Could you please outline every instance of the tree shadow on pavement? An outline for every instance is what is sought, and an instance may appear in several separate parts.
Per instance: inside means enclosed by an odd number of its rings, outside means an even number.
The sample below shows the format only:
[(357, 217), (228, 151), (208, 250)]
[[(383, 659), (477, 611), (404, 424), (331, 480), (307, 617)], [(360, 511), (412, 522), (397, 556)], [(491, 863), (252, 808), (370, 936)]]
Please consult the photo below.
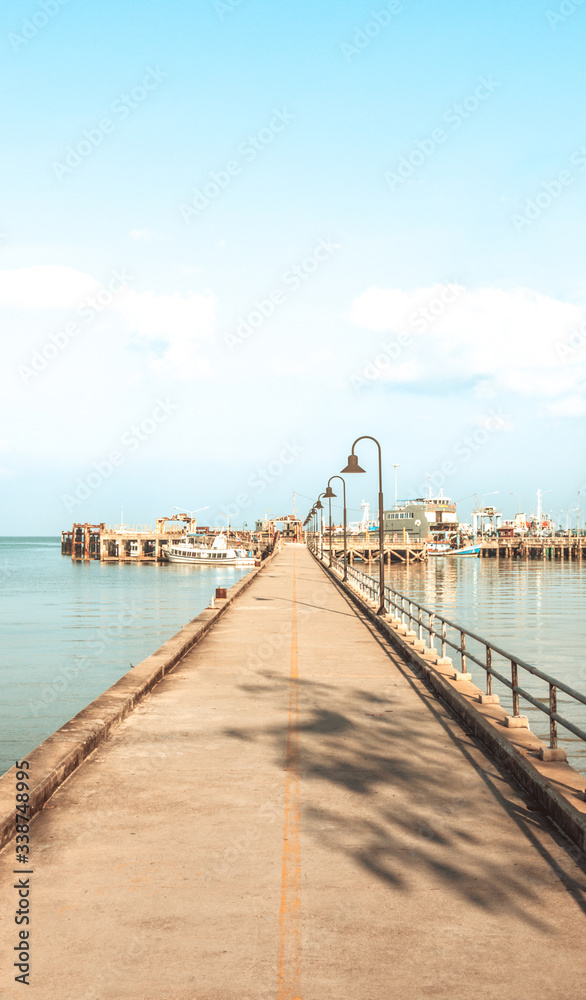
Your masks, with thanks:
[[(408, 895), (423, 878), (430, 890), (441, 886), (454, 896), (492, 914), (515, 914), (518, 919), (543, 932), (555, 932), (542, 901), (543, 888), (559, 881), (586, 912), (586, 881), (577, 851), (562, 861), (552, 856), (552, 836), (561, 853), (568, 850), (568, 843), (539, 812), (529, 811), (520, 793), (420, 683), (404, 674), (421, 700), (405, 697), (405, 685), (390, 657), (388, 681), (396, 686), (379, 695), (356, 683), (334, 684), (303, 678), (295, 681), (264, 669), (257, 671), (257, 683), (241, 685), (243, 697), (273, 700), (280, 716), (289, 701), (290, 683), (298, 684), (302, 831), (330, 854), (344, 856), (385, 884)], [(231, 728), (224, 731), (234, 739), (266, 743), (273, 749), (276, 778), (280, 782), (285, 768), (289, 727), (284, 720), (282, 725)]]

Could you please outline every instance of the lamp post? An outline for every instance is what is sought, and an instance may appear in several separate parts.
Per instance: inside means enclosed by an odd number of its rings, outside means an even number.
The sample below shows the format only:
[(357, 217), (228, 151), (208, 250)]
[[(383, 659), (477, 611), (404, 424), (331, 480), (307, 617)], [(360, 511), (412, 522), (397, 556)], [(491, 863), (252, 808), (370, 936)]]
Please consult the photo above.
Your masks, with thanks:
[(354, 449), (357, 443), (365, 438), (374, 441), (378, 448), (379, 464), (379, 492), (378, 496), (379, 514), (379, 530), (380, 596), (379, 607), (376, 614), (382, 615), (385, 611), (384, 600), (384, 528), (383, 520), (384, 518), (384, 512), (382, 478), (382, 453), (380, 444), (376, 438), (367, 435), (357, 438), (353, 445), (351, 453), (348, 457), (348, 465), (341, 472), (345, 474), (352, 473), (363, 473), (366, 471), (360, 467), (358, 463), (357, 457), (354, 453)]
[(331, 497), (332, 493), (331, 489), (328, 485), (323, 497), (328, 499), (329, 527), (328, 526), (329, 536), (329, 566), (331, 569), (332, 563), (332, 522), (331, 501)]
[[(343, 485), (343, 522), (344, 544), (344, 565), (343, 580), (347, 581), (347, 519), (346, 496), (346, 490), (345, 481), (341, 475), (334, 475), (329, 479), (325, 496), (330, 500), (336, 497), (331, 488), (330, 484), (333, 479), (339, 479)], [(330, 533), (330, 540), (331, 538), (331, 531)]]
[(578, 491), (577, 496), (577, 537), (579, 540), (580, 531), (579, 527), (580, 519), (580, 495), (581, 491)]
[(204, 510), (209, 509), (209, 505), (193, 510), (188, 509), (175, 506), (174, 509), (190, 514), (190, 520), (193, 521), (194, 519), (194, 514)]
[(399, 463), (393, 463), (394, 473), (394, 501), (395, 509), (397, 506), (398, 499), (397, 478), (397, 470), (399, 466)]
[[(481, 538), (484, 539), (484, 513), (483, 513), (485, 509), (484, 498), (489, 495), (495, 495), (499, 493), (497, 489), (496, 491), (491, 491), (486, 493), (482, 495), (481, 501), (482, 505), (481, 512)], [(491, 519), (491, 525), (492, 523), (492, 517)]]
[(512, 495), (513, 495), (517, 497), (518, 501), (518, 507), (517, 514), (521, 513), (521, 499), (519, 494), (514, 491), (509, 491), (511, 496)]
[(320, 559), (323, 559), (323, 505), (321, 502), (321, 498), (325, 496), (325, 492), (320, 494), (315, 505), (316, 510), (320, 510)]

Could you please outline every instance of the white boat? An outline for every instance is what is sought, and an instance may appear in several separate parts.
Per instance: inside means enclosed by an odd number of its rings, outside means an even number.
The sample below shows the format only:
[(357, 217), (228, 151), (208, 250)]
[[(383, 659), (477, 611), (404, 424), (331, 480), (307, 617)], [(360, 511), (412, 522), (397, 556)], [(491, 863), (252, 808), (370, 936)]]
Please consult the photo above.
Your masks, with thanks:
[(255, 558), (253, 553), (243, 548), (228, 548), (226, 535), (222, 534), (216, 538), (210, 547), (195, 543), (199, 536), (188, 534), (180, 540), (169, 544), (165, 552), (165, 556), (168, 561), (176, 563), (184, 563), (192, 565), (217, 567), (222, 566), (255, 566)]
[(441, 556), (449, 554), (452, 550), (451, 546), (449, 542), (436, 542), (427, 542), (427, 552), (428, 556)]

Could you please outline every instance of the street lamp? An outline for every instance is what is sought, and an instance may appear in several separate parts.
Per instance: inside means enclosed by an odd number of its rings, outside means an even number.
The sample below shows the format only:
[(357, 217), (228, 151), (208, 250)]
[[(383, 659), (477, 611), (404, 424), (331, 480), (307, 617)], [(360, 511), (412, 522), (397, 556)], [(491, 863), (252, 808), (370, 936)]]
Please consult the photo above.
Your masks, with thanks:
[[(481, 510), (481, 538), (484, 538), (484, 517), (483, 512), (485, 507), (484, 500), (485, 496), (498, 494), (500, 492), (497, 490), (495, 491), (491, 491), (486, 493), (481, 496), (482, 505)], [(492, 524), (492, 518), (491, 521)]]
[[(560, 509), (560, 513), (566, 515), (566, 530), (569, 538), (570, 532), (570, 522), (571, 512), (566, 509)], [(561, 523), (560, 526), (561, 528)]]
[(194, 520), (194, 514), (204, 510), (209, 509), (209, 505), (199, 508), (195, 510), (190, 510), (183, 508), (175, 506), (174, 507), (175, 510), (178, 510), (189, 514), (191, 522)]
[(379, 505), (379, 530), (380, 594), (379, 607), (376, 614), (382, 615), (385, 611), (384, 600), (385, 600), (384, 587), (384, 512), (382, 478), (382, 453), (380, 443), (372, 436), (365, 435), (358, 438), (353, 444), (351, 453), (348, 457), (348, 464), (345, 469), (341, 470), (342, 474), (355, 473), (363, 473), (366, 471), (360, 467), (354, 451), (355, 446), (360, 440), (367, 439), (374, 441), (378, 448), (379, 464), (379, 493), (378, 497)]
[(332, 563), (332, 526), (331, 503), (331, 499), (334, 495), (329, 485), (329, 483), (323, 496), (328, 499), (329, 515), (329, 566), (331, 569)]
[(316, 510), (320, 510), (320, 559), (323, 559), (323, 505), (321, 502), (321, 497), (325, 496), (325, 492), (319, 494), (317, 501), (315, 505)]
[(188, 509), (175, 506), (174, 509), (184, 512), (189, 514), (192, 519), (194, 514), (200, 511), (204, 510), (209, 509), (209, 505), (192, 511)]
[[(343, 580), (347, 581), (347, 520), (346, 497), (346, 489), (345, 480), (339, 475), (335, 475), (329, 478), (326, 492), (326, 496), (329, 500), (336, 497), (331, 488), (330, 484), (333, 479), (339, 479), (343, 485), (343, 519), (344, 541), (344, 567)], [(330, 545), (331, 543), (331, 516), (330, 518)]]
[(397, 470), (400, 464), (396, 463), (398, 464), (393, 464), (394, 472), (394, 493), (395, 491), (394, 501), (395, 509), (397, 506), (398, 497), (397, 482)]
[(518, 509), (517, 514), (521, 513), (521, 498), (519, 494), (514, 491), (509, 491), (511, 496), (512, 495), (513, 495), (517, 497), (519, 502), (518, 505)]
[(579, 531), (580, 513), (580, 499), (579, 501), (581, 491), (578, 491), (577, 496), (577, 537), (579, 540), (580, 529)]

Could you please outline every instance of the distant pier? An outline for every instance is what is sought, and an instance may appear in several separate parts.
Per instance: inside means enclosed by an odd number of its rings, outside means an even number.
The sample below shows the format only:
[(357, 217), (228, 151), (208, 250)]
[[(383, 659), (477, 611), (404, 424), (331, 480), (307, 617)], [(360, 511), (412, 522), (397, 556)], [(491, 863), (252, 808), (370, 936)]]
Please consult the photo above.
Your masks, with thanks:
[[(426, 560), (428, 556), (428, 549), (426, 541), (397, 541), (390, 535), (385, 538), (384, 553), (384, 560), (386, 564), (420, 562)], [(353, 566), (355, 559), (365, 562), (379, 561), (380, 547), (378, 533), (368, 536), (348, 536), (347, 541), (348, 564)], [(343, 560), (344, 548), (343, 536), (335, 535), (332, 539), (332, 555)], [(329, 537), (323, 536), (323, 547), (325, 552), (329, 554)]]
[[(582, 561), (586, 548), (586, 537), (529, 537), (484, 538), (480, 542), (479, 558), (493, 558), (505, 560), (520, 559), (526, 561), (531, 560)], [(458, 550), (452, 550), (443, 555), (431, 554), (427, 541), (403, 541), (397, 542), (393, 536), (385, 537), (384, 558), (386, 564), (401, 564), (424, 563), (430, 558), (444, 558), (454, 556)], [(354, 565), (355, 560), (362, 562), (378, 562), (380, 551), (378, 534), (370, 536), (349, 536), (347, 540), (347, 556), (349, 565)], [(343, 560), (344, 547), (343, 538), (337, 534), (332, 540), (332, 556)], [(323, 541), (323, 551), (329, 555), (329, 538), (324, 534)]]
[[(151, 525), (142, 524), (130, 526), (122, 524), (112, 527), (105, 524), (74, 523), (71, 530), (62, 530), (61, 549), (63, 555), (70, 556), (73, 561), (84, 561), (97, 560), (102, 562), (159, 564), (166, 562), (165, 551), (169, 544), (179, 542), (188, 534), (197, 532), (203, 544), (211, 544), (222, 529), (196, 526), (196, 520), (184, 513), (168, 517), (156, 518), (154, 531)], [(271, 549), (277, 534), (286, 540), (300, 541), (299, 520), (291, 515), (278, 520), (258, 522), (254, 532), (240, 529), (236, 532), (228, 531), (230, 538), (237, 537), (240, 543), (253, 552), (257, 559), (263, 559)]]
[(586, 541), (586, 537), (557, 537), (515, 537), (492, 539), (485, 539), (482, 543), (480, 554), (481, 558), (514, 559), (533, 560), (538, 559), (563, 560), (583, 560)]

